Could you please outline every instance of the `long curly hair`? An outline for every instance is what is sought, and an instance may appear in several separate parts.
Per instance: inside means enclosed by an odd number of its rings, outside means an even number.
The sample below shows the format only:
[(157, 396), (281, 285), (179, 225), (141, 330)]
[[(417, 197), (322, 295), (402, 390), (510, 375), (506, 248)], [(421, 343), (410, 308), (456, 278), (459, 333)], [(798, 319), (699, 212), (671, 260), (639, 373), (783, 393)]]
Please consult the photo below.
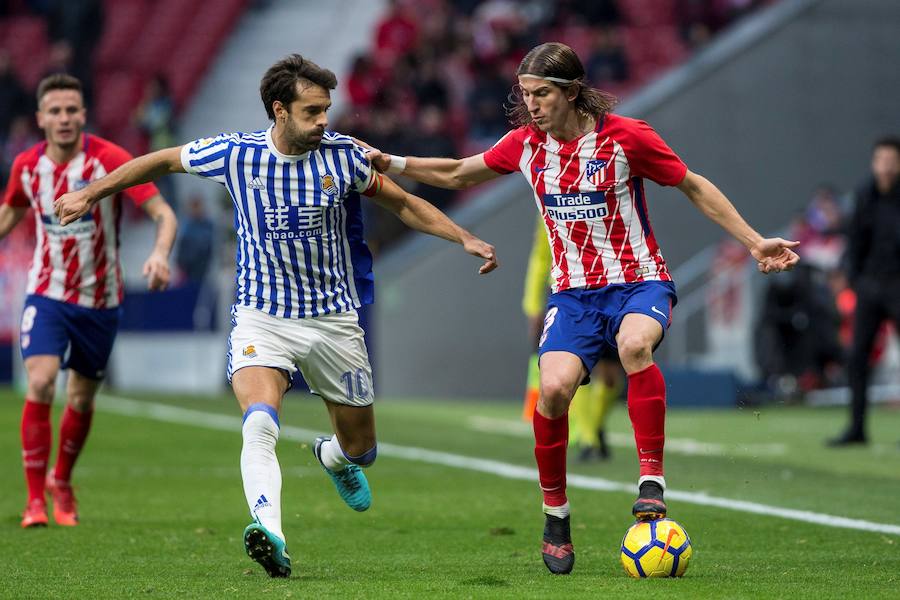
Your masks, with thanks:
[[(579, 58), (572, 48), (562, 43), (552, 42), (542, 44), (532, 49), (522, 60), (516, 72), (517, 76), (526, 75), (554, 78), (564, 81), (549, 81), (567, 92), (573, 88), (577, 90), (575, 101), (575, 109), (582, 114), (598, 119), (611, 112), (617, 102), (617, 98), (609, 93), (589, 86), (585, 80), (585, 70)], [(521, 89), (517, 83), (512, 89), (505, 107), (507, 116), (513, 126), (518, 127), (529, 124), (532, 120), (522, 97)]]

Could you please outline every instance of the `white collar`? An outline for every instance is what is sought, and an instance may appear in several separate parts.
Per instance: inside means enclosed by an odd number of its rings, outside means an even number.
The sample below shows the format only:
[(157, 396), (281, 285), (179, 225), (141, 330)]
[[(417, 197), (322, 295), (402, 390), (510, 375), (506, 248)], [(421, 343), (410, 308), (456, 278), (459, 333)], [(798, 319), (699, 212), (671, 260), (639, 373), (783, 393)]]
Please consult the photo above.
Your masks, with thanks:
[(286, 161), (293, 162), (304, 160), (309, 156), (310, 152), (308, 151), (298, 155), (288, 155), (281, 152), (277, 149), (272, 137), (272, 132), (274, 128), (274, 123), (265, 131), (265, 141), (270, 151), (279, 158)]

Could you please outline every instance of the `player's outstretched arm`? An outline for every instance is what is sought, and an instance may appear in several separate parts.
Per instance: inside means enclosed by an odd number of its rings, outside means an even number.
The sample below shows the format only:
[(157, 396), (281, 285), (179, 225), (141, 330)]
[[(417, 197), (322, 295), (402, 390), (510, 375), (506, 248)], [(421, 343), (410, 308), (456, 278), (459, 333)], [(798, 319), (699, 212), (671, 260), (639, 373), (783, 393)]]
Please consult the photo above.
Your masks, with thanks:
[(798, 246), (799, 242), (785, 240), (781, 238), (764, 238), (745, 221), (724, 194), (713, 184), (702, 176), (688, 170), (683, 180), (677, 187), (709, 218), (718, 224), (746, 247), (757, 261), (759, 271), (763, 273), (779, 272), (789, 270), (799, 262), (799, 256), (791, 249)]
[(409, 227), (462, 245), (467, 253), (486, 259), (484, 263), (479, 269), (479, 274), (486, 274), (497, 268), (498, 264), (493, 246), (479, 239), (458, 225), (437, 208), (420, 197), (408, 193), (388, 178), (375, 174), (381, 181), (372, 197), (375, 202), (394, 213)]
[(487, 166), (481, 154), (461, 159), (442, 158), (402, 157), (387, 154), (375, 149), (370, 149), (366, 154), (375, 169), (382, 173), (401, 174), (416, 181), (437, 187), (451, 189), (464, 189), (500, 176), (502, 175)]
[(123, 164), (107, 175), (94, 181), (83, 189), (62, 195), (55, 203), (55, 212), (61, 224), (66, 225), (81, 218), (98, 200), (138, 184), (149, 182), (171, 173), (185, 172), (180, 159), (181, 147), (174, 147), (161, 150), (135, 158)]
[(23, 207), (15, 207), (3, 203), (0, 207), (0, 241), (20, 222), (27, 212), (27, 208)]
[(148, 281), (148, 290), (163, 290), (168, 286), (170, 279), (169, 258), (176, 235), (177, 227), (177, 220), (174, 212), (161, 195), (155, 195), (144, 203), (141, 206), (150, 218), (156, 222), (157, 229), (154, 247), (143, 266), (142, 272)]

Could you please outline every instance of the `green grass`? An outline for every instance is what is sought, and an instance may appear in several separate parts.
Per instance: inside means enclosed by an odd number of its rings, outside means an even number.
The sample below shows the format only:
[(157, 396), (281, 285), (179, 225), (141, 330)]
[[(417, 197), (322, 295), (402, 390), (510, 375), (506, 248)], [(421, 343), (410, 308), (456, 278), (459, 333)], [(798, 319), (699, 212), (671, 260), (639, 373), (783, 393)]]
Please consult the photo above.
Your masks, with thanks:
[[(827, 527), (671, 501), (670, 515), (686, 526), (696, 553), (683, 580), (630, 580), (618, 564), (618, 544), (630, 521), (630, 494), (571, 489), (577, 564), (571, 577), (551, 577), (538, 556), (542, 521), (537, 484), (382, 455), (368, 472), (374, 495), (373, 509), (359, 515), (343, 506), (306, 446), (283, 439), (278, 448), (284, 475), (283, 512), (295, 572), (290, 580), (271, 580), (243, 554), (241, 533), (248, 520), (239, 474), (240, 434), (98, 412), (90, 440), (74, 473), (83, 523), (74, 529), (21, 530), (18, 524), (24, 498), (17, 433), (22, 400), (7, 390), (0, 390), (0, 424), (8, 433), (0, 439), (0, 467), (6, 492), (0, 496), (0, 561), (7, 574), (0, 597), (69, 598), (287, 598), (336, 597), (347, 598), (673, 598), (896, 598), (900, 592), (900, 536)], [(724, 456), (667, 454), (667, 475), (672, 488), (880, 522), (899, 524), (900, 488), (900, 410), (878, 409), (871, 416), (874, 447), (839, 451), (823, 449), (821, 441), (841, 428), (844, 410), (779, 408), (754, 411), (669, 411), (668, 436), (724, 444)], [(472, 414), (516, 421), (519, 409), (516, 404), (382, 400), (376, 407), (381, 441), (533, 466), (531, 441), (517, 435), (484, 433), (469, 427)], [(616, 448), (611, 462), (571, 466), (571, 472), (628, 482), (635, 478), (636, 460), (631, 449)], [(282, 424), (324, 430), (328, 418), (319, 400), (291, 395), (284, 409)], [(231, 398), (146, 397), (142, 399), (233, 416), (239, 414)], [(752, 455), (747, 444), (784, 444), (785, 453)], [(629, 432), (625, 410), (614, 412), (611, 431)]]

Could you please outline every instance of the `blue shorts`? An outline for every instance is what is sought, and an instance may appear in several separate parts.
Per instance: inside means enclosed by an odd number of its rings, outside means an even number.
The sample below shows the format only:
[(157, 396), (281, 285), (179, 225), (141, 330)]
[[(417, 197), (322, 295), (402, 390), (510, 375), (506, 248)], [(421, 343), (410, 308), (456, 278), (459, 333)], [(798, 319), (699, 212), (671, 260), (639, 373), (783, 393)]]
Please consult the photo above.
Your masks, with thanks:
[(104, 309), (88, 308), (35, 295), (29, 295), (26, 299), (20, 330), (20, 348), (24, 359), (37, 355), (58, 355), (62, 361), (62, 368), (71, 368), (86, 377), (97, 380), (103, 379), (118, 328), (120, 308)]
[(656, 319), (662, 326), (664, 335), (671, 321), (671, 311), (677, 300), (674, 283), (656, 281), (622, 284), (612, 284), (598, 289), (572, 289), (553, 294), (549, 297), (543, 332), (540, 339), (538, 355), (553, 351), (565, 351), (576, 355), (581, 359), (588, 373), (592, 371), (598, 360), (618, 348), (615, 339), (622, 321), (626, 314), (634, 313), (643, 314)]

